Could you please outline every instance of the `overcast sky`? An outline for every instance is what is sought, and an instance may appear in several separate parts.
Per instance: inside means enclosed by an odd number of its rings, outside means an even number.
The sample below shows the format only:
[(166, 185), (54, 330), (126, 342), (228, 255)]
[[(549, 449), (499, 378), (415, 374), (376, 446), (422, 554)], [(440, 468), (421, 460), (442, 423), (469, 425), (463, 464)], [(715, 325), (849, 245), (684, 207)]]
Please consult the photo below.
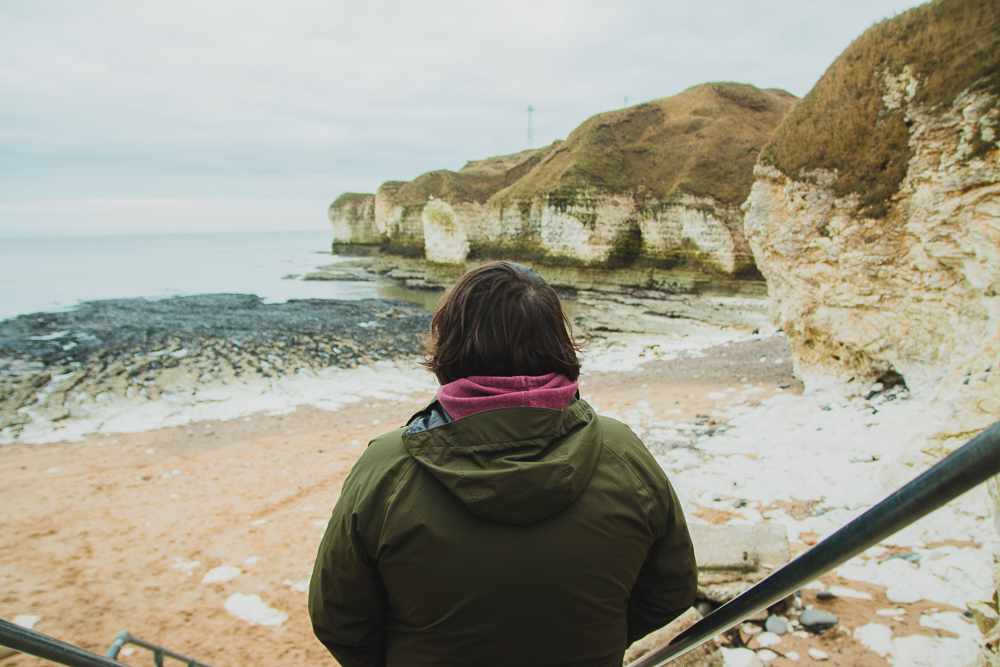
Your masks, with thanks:
[(835, 57), (869, 25), (920, 3), (904, 0), (673, 0), (598, 2), (579, 0), (393, 2), (153, 0), (1, 0), (0, 5), (0, 236), (326, 229), (325, 207), (343, 191), (373, 192), (383, 180), (413, 178), (429, 169), (459, 169), (466, 161), (525, 149), (527, 105), (534, 105), (535, 147), (562, 137), (595, 113), (674, 94), (705, 81), (731, 80), (805, 95)]

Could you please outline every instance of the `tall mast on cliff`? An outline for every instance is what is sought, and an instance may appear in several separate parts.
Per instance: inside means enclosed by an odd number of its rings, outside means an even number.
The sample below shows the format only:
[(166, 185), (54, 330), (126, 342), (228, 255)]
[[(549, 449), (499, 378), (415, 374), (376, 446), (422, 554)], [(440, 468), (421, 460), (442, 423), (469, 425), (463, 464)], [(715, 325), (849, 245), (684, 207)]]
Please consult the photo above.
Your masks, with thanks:
[(529, 105), (527, 109), (528, 118), (527, 123), (527, 148), (529, 149), (533, 148), (533, 106)]

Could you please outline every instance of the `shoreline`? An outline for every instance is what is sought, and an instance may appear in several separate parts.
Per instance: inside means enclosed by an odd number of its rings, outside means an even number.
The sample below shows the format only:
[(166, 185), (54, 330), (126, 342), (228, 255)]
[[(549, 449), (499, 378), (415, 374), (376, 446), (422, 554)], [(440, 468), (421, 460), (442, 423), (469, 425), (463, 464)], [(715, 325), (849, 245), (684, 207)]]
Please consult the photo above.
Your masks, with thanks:
[[(135, 431), (207, 419), (231, 419), (262, 411), (286, 411), (304, 403), (334, 409), (363, 397), (365, 384), (379, 385), (386, 369), (406, 375), (404, 387), (428, 382), (417, 368), (423, 336), (428, 329), (431, 314), (408, 302), (380, 299), (350, 300), (297, 300), (267, 305), (254, 295), (208, 294), (155, 300), (123, 299), (88, 302), (68, 311), (31, 314), (0, 322), (0, 444), (81, 438), (87, 433)], [(763, 301), (739, 297), (671, 296), (637, 289), (612, 292), (581, 292), (565, 303), (576, 333), (588, 342), (583, 361), (585, 371), (632, 370), (653, 359), (696, 355), (711, 346), (750, 339), (767, 329)]]

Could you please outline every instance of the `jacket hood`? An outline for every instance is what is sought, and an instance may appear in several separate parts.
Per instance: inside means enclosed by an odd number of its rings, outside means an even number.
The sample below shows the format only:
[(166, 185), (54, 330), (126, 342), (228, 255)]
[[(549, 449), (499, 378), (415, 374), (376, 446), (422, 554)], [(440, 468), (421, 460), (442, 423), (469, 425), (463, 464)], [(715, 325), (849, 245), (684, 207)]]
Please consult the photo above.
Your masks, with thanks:
[[(464, 503), (474, 515), (484, 519), (526, 526), (548, 517), (568, 507), (586, 487), (592, 476), (600, 454), (602, 435), (601, 425), (594, 411), (585, 401), (578, 400), (561, 410), (538, 408), (505, 408), (481, 412), (425, 430), (404, 434), (403, 441), (410, 454)], [(431, 411), (433, 405), (415, 416), (420, 417)]]

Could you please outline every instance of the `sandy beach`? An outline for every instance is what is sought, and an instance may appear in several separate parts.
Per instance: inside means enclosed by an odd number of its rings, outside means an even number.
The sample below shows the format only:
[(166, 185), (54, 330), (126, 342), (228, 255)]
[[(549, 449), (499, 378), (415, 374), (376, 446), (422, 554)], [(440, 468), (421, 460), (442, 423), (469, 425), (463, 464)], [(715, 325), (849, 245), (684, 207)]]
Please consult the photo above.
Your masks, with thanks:
[[(343, 371), (350, 377), (328, 380), (334, 395), (352, 382), (357, 394), (321, 408), (291, 401), (249, 414), (130, 432), (84, 434), (77, 440), (0, 447), (0, 536), (0, 616), (35, 615), (38, 630), (103, 654), (120, 629), (221, 667), (254, 664), (335, 664), (310, 632), (305, 595), (316, 549), (343, 480), (370, 438), (400, 425), (433, 397), (435, 382), (410, 360)], [(886, 494), (883, 478), (904, 450), (907, 434), (919, 430), (920, 405), (902, 393), (851, 401), (802, 395), (802, 384), (793, 377), (787, 344), (781, 333), (716, 329), (727, 342), (703, 348), (666, 337), (620, 335), (593, 341), (580, 393), (600, 412), (624, 420), (642, 437), (675, 483), (690, 523), (781, 524), (787, 527), (793, 554), (804, 550)], [(775, 666), (811, 662), (809, 648), (824, 650), (833, 664), (858, 665), (915, 664), (953, 664), (976, 651), (976, 627), (962, 615), (964, 603), (987, 596), (991, 583), (988, 558), (997, 545), (983, 493), (962, 499), (802, 591), (802, 605), (835, 613), (839, 625), (816, 635), (797, 629), (759, 653)], [(724, 637), (728, 664), (741, 664), (749, 649), (759, 649), (760, 625), (748, 624)], [(886, 596), (897, 576), (919, 588), (919, 602), (895, 605)], [(146, 665), (150, 658), (140, 648), (119, 657), (125, 664)], [(21, 655), (6, 658), (4, 665), (40, 665), (44, 662)], [(917, 563), (890, 556), (919, 553)], [(822, 588), (834, 591), (833, 599), (817, 599)]]

